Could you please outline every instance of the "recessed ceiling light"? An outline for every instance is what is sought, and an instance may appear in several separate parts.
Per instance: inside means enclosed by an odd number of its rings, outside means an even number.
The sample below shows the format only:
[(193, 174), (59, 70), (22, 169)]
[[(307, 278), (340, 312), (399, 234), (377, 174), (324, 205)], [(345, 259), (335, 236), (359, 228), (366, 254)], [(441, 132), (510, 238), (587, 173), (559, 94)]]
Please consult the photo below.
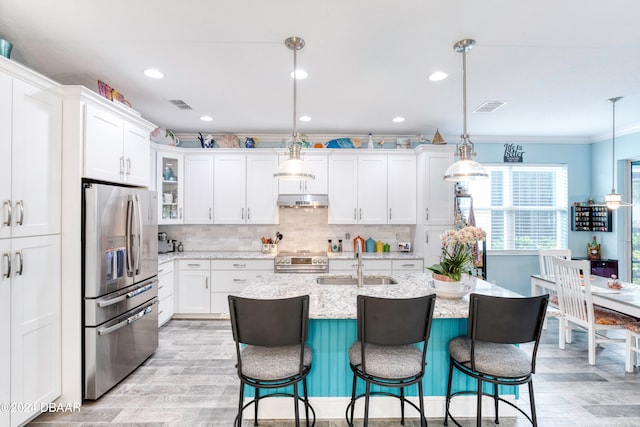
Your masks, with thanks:
[(149, 69), (144, 70), (144, 73), (147, 77), (155, 79), (160, 79), (164, 77), (164, 74), (158, 70), (156, 69), (151, 68)]
[(393, 122), (398, 123), (404, 122), (406, 118), (399, 116), (393, 118)]
[(300, 121), (305, 122), (311, 121), (311, 117), (306, 115), (305, 115), (299, 118)]
[(213, 118), (209, 116), (208, 116), (204, 115), (206, 116), (202, 116), (199, 118), (203, 121), (209, 122), (214, 120), (213, 119)]
[(444, 72), (440, 71), (436, 71), (429, 75), (428, 78), (431, 81), (440, 81), (446, 79), (448, 76), (448, 74)]
[[(305, 71), (301, 69), (297, 69), (295, 72), (295, 76), (297, 80), (305, 79), (308, 77), (308, 73)], [(294, 76), (294, 72), (291, 72), (290, 75), (293, 79)]]

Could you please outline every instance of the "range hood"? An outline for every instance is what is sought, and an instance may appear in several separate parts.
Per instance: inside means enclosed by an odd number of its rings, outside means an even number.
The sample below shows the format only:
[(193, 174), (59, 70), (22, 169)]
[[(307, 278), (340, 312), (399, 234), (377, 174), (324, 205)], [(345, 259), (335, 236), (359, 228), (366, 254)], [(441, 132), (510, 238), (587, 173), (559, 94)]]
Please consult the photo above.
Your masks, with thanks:
[(282, 194), (278, 196), (277, 205), (280, 207), (287, 207), (294, 208), (303, 207), (324, 208), (328, 207), (328, 194)]

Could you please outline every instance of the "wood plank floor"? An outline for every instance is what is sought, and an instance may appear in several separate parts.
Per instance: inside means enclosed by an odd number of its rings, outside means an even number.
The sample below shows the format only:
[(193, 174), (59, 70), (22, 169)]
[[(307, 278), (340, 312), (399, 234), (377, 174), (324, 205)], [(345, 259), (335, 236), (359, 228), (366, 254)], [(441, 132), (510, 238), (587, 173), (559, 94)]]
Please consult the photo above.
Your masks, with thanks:
[[(229, 322), (225, 320), (199, 321), (173, 320), (160, 329), (160, 347), (145, 364), (96, 402), (86, 402), (78, 412), (44, 413), (29, 424), (34, 427), (51, 426), (212, 426), (232, 426), (235, 415), (238, 390), (238, 382), (235, 371), (235, 355)], [(624, 344), (611, 344), (597, 351), (597, 366), (588, 366), (585, 334), (574, 333), (574, 342), (563, 351), (557, 347), (557, 320), (549, 319), (549, 330), (544, 331), (538, 357), (537, 372), (534, 378), (535, 399), (540, 426), (640, 426), (640, 373), (624, 373)], [(529, 426), (528, 421), (523, 417), (501, 419), (500, 426)], [(278, 420), (262, 420), (259, 425), (267, 427), (293, 427), (293, 422)], [(318, 420), (316, 427), (346, 427), (345, 420)], [(377, 420), (369, 423), (371, 427), (400, 426), (399, 420)], [(521, 387), (522, 406), (528, 408), (527, 387)], [(418, 418), (407, 419), (406, 427), (419, 426)], [(429, 418), (429, 426), (442, 425), (442, 419)], [(488, 417), (482, 424), (488, 426), (496, 426)], [(475, 425), (475, 420), (463, 420), (465, 425)], [(243, 426), (251, 426), (253, 422), (244, 422)]]

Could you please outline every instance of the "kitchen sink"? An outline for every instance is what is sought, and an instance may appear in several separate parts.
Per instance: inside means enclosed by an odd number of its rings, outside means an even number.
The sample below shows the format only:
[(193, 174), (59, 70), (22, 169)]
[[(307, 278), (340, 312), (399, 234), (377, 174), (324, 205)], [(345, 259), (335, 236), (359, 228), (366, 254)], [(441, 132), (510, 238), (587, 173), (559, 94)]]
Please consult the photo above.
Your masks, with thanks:
[[(331, 285), (357, 285), (357, 278), (353, 276), (345, 276), (319, 276), (316, 281), (318, 284)], [(383, 276), (365, 275), (363, 278), (363, 285), (394, 285), (398, 283), (396, 280), (391, 277), (387, 276)]]

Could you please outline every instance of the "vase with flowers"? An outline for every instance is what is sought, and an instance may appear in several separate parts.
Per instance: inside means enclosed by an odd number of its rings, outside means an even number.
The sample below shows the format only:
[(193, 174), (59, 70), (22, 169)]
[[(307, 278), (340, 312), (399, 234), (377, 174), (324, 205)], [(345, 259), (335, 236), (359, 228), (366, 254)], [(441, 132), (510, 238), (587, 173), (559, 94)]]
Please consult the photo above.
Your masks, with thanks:
[(433, 272), (433, 276), (436, 287), (440, 286), (449, 290), (456, 290), (460, 288), (463, 273), (470, 273), (473, 263), (473, 249), (477, 244), (477, 242), (485, 240), (486, 236), (485, 231), (478, 227), (472, 226), (465, 226), (457, 230), (447, 230), (440, 236), (442, 245), (442, 250), (440, 262), (426, 268)]

